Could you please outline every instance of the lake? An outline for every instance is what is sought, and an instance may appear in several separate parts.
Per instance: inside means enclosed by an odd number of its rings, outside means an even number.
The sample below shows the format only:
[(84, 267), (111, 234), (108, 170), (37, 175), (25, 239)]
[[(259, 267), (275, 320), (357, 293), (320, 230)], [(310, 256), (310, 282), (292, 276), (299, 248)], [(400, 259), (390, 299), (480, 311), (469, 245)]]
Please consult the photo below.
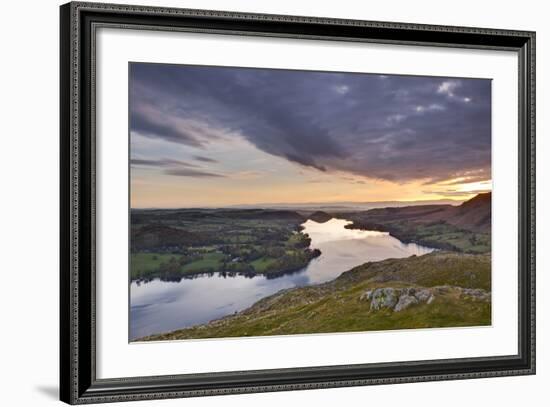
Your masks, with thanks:
[(343, 272), (369, 261), (378, 261), (390, 258), (401, 258), (429, 253), (434, 249), (411, 243), (404, 243), (384, 232), (349, 229), (344, 227), (352, 222), (347, 220), (334, 218), (321, 224), (308, 219), (304, 224), (304, 232), (311, 237), (311, 248), (318, 248), (323, 254), (312, 260), (303, 270), (276, 278), (268, 279), (263, 276), (249, 277), (241, 276), (201, 275), (175, 282), (165, 282), (158, 279), (145, 283), (132, 282), (130, 288), (130, 340), (145, 336), (200, 324), (243, 310), (262, 298), (284, 289), (321, 283), (335, 279)]

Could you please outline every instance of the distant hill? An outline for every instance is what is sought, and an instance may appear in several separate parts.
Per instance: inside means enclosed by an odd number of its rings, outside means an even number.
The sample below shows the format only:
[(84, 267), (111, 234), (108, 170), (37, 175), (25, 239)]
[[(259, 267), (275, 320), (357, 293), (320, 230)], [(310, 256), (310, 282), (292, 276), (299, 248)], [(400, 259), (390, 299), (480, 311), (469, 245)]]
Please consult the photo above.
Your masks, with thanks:
[(171, 248), (179, 248), (195, 244), (199, 244), (208, 240), (211, 237), (203, 233), (194, 233), (172, 227), (159, 224), (151, 224), (136, 228), (132, 228), (131, 241), (131, 247), (132, 251), (141, 250), (155, 250)]
[(288, 233), (293, 230), (299, 230), (299, 225), (303, 223), (307, 218), (294, 211), (284, 210), (244, 209), (193, 209), (161, 210), (131, 210), (131, 252), (151, 252), (168, 253), (179, 252), (191, 246), (219, 244), (223, 242), (227, 243), (228, 233), (236, 233), (240, 230), (250, 230), (250, 225), (257, 224), (255, 231), (256, 237), (273, 241), (280, 238), (286, 241), (287, 237), (280, 230), (281, 226), (284, 232), (288, 227)]
[(308, 219), (310, 219), (316, 222), (320, 223), (324, 223), (328, 221), (333, 218), (332, 216), (327, 213), (323, 211), (317, 211), (308, 216)]
[(412, 242), (436, 248), (471, 253), (485, 253), (491, 250), (491, 192), (480, 194), (458, 206), (448, 205), (421, 205), (396, 208), (398, 207), (379, 208), (361, 212), (333, 214), (337, 217), (344, 217), (354, 222), (346, 227), (352, 229), (379, 230), (388, 232), (404, 242)]
[(393, 222), (402, 220), (414, 223), (423, 224), (438, 222), (444, 222), (462, 229), (478, 232), (489, 233), (491, 226), (491, 192), (479, 194), (458, 206), (448, 205), (422, 205), (402, 207), (393, 207), (374, 209), (364, 212), (364, 218), (372, 222), (385, 222), (389, 221)]
[(293, 203), (269, 203), (247, 204), (231, 205), (226, 208), (245, 209), (277, 209), (284, 210), (307, 211), (342, 212), (357, 211), (363, 211), (376, 208), (397, 207), (406, 207), (424, 205), (460, 205), (463, 201), (450, 199), (442, 199), (438, 200), (402, 201), (384, 201), (362, 202), (315, 202)]
[(415, 221), (423, 223), (438, 221), (443, 221), (446, 223), (466, 230), (485, 233), (489, 233), (491, 228), (491, 192), (479, 194), (458, 206), (446, 206), (448, 205), (434, 207), (432, 211), (417, 217)]
[(218, 218), (223, 219), (227, 218), (238, 219), (276, 219), (298, 221), (306, 221), (305, 217), (295, 211), (291, 210), (263, 209), (256, 208), (252, 209), (234, 209), (224, 208), (220, 209), (202, 208), (191, 208), (187, 209), (132, 209), (131, 214), (131, 222), (133, 226), (140, 223), (151, 223), (152, 218), (160, 222), (170, 222), (176, 220), (188, 220), (195, 221), (199, 219), (211, 219)]
[(453, 207), (450, 212), (450, 216), (445, 219), (447, 223), (466, 229), (481, 232), (489, 233), (491, 228), (491, 206), (492, 196), (490, 191), (476, 196), (457, 207)]

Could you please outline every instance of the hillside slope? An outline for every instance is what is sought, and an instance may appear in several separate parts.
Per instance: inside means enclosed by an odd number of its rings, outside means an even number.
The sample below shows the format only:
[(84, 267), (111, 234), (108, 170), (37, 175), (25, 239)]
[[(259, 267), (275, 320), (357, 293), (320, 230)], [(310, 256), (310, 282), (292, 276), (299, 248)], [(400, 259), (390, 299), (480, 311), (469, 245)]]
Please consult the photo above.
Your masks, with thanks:
[(413, 242), (437, 248), (470, 253), (485, 253), (490, 251), (491, 245), (491, 192), (480, 194), (458, 206), (446, 205), (424, 205), (396, 208), (382, 208), (361, 212), (335, 215), (344, 217), (353, 221), (349, 228), (378, 230), (386, 231), (404, 242)]
[(460, 227), (467, 230), (486, 233), (490, 233), (491, 225), (491, 204), (492, 196), (491, 191), (487, 193), (479, 194), (473, 198), (456, 207), (453, 207), (448, 213), (444, 219), (448, 223)]
[(435, 252), (424, 256), (367, 263), (344, 273), (333, 281), (319, 285), (284, 290), (261, 300), (242, 312), (202, 325), (143, 338), (139, 340), (173, 340), (177, 339), (296, 334), (401, 329), (410, 328), (487, 325), (491, 323), (490, 282), (490, 256), (440, 252)]

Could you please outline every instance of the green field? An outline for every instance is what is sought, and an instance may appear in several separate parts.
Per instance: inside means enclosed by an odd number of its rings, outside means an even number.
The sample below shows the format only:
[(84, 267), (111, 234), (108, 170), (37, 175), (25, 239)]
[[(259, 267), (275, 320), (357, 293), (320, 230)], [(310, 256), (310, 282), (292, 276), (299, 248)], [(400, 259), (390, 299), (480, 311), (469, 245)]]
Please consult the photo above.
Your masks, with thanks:
[(491, 245), (490, 234), (484, 233), (477, 233), (470, 231), (461, 229), (454, 226), (443, 223), (439, 223), (428, 225), (419, 225), (412, 228), (408, 225), (401, 223), (397, 223), (393, 226), (398, 229), (405, 236), (407, 240), (415, 240), (419, 242), (423, 242), (428, 245), (449, 250), (454, 250), (467, 253), (486, 253), (490, 251)]
[(199, 272), (218, 271), (223, 261), (227, 257), (220, 253), (214, 253), (210, 252), (205, 254), (203, 259), (198, 260), (185, 265), (181, 269), (183, 273), (190, 273)]
[(349, 214), (348, 217), (355, 222), (348, 228), (384, 230), (390, 232), (391, 235), (406, 243), (414, 242), (426, 246), (445, 250), (449, 250), (467, 253), (476, 254), (488, 253), (491, 249), (491, 238), (490, 233), (483, 233), (466, 230), (441, 222), (437, 222), (429, 224), (414, 223), (405, 221), (387, 221), (374, 224), (364, 223), (362, 219), (362, 215)]
[(305, 267), (311, 259), (320, 255), (320, 251), (310, 249), (310, 238), (301, 231), (301, 225), (306, 219), (295, 212), (289, 211), (245, 210), (159, 210), (137, 211), (132, 212), (131, 247), (131, 280), (146, 281), (157, 278), (167, 281), (174, 281), (197, 274), (218, 272), (249, 275), (262, 274), (273, 276), (296, 271)]
[(166, 263), (173, 257), (179, 258), (180, 256), (172, 254), (152, 253), (132, 253), (130, 262), (131, 268), (131, 279), (137, 279), (148, 276), (159, 268), (161, 264)]
[(262, 257), (262, 258), (252, 261), (251, 263), (255, 270), (259, 273), (263, 273), (270, 269), (276, 262), (276, 259), (268, 257)]

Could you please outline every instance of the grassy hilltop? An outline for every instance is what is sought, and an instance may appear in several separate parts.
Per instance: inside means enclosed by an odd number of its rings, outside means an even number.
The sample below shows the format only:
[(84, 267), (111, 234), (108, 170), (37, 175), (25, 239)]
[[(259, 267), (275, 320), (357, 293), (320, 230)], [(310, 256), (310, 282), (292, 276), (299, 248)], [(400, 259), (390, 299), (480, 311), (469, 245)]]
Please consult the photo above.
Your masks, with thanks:
[(370, 262), (344, 273), (333, 281), (319, 285), (284, 290), (261, 300), (242, 312), (202, 325), (147, 337), (139, 340), (175, 340), (179, 339), (340, 332), (436, 327), (489, 325), (491, 321), (490, 286), (491, 277), (490, 256), (441, 252), (435, 252), (427, 255), (402, 259), (390, 259), (379, 262)]

